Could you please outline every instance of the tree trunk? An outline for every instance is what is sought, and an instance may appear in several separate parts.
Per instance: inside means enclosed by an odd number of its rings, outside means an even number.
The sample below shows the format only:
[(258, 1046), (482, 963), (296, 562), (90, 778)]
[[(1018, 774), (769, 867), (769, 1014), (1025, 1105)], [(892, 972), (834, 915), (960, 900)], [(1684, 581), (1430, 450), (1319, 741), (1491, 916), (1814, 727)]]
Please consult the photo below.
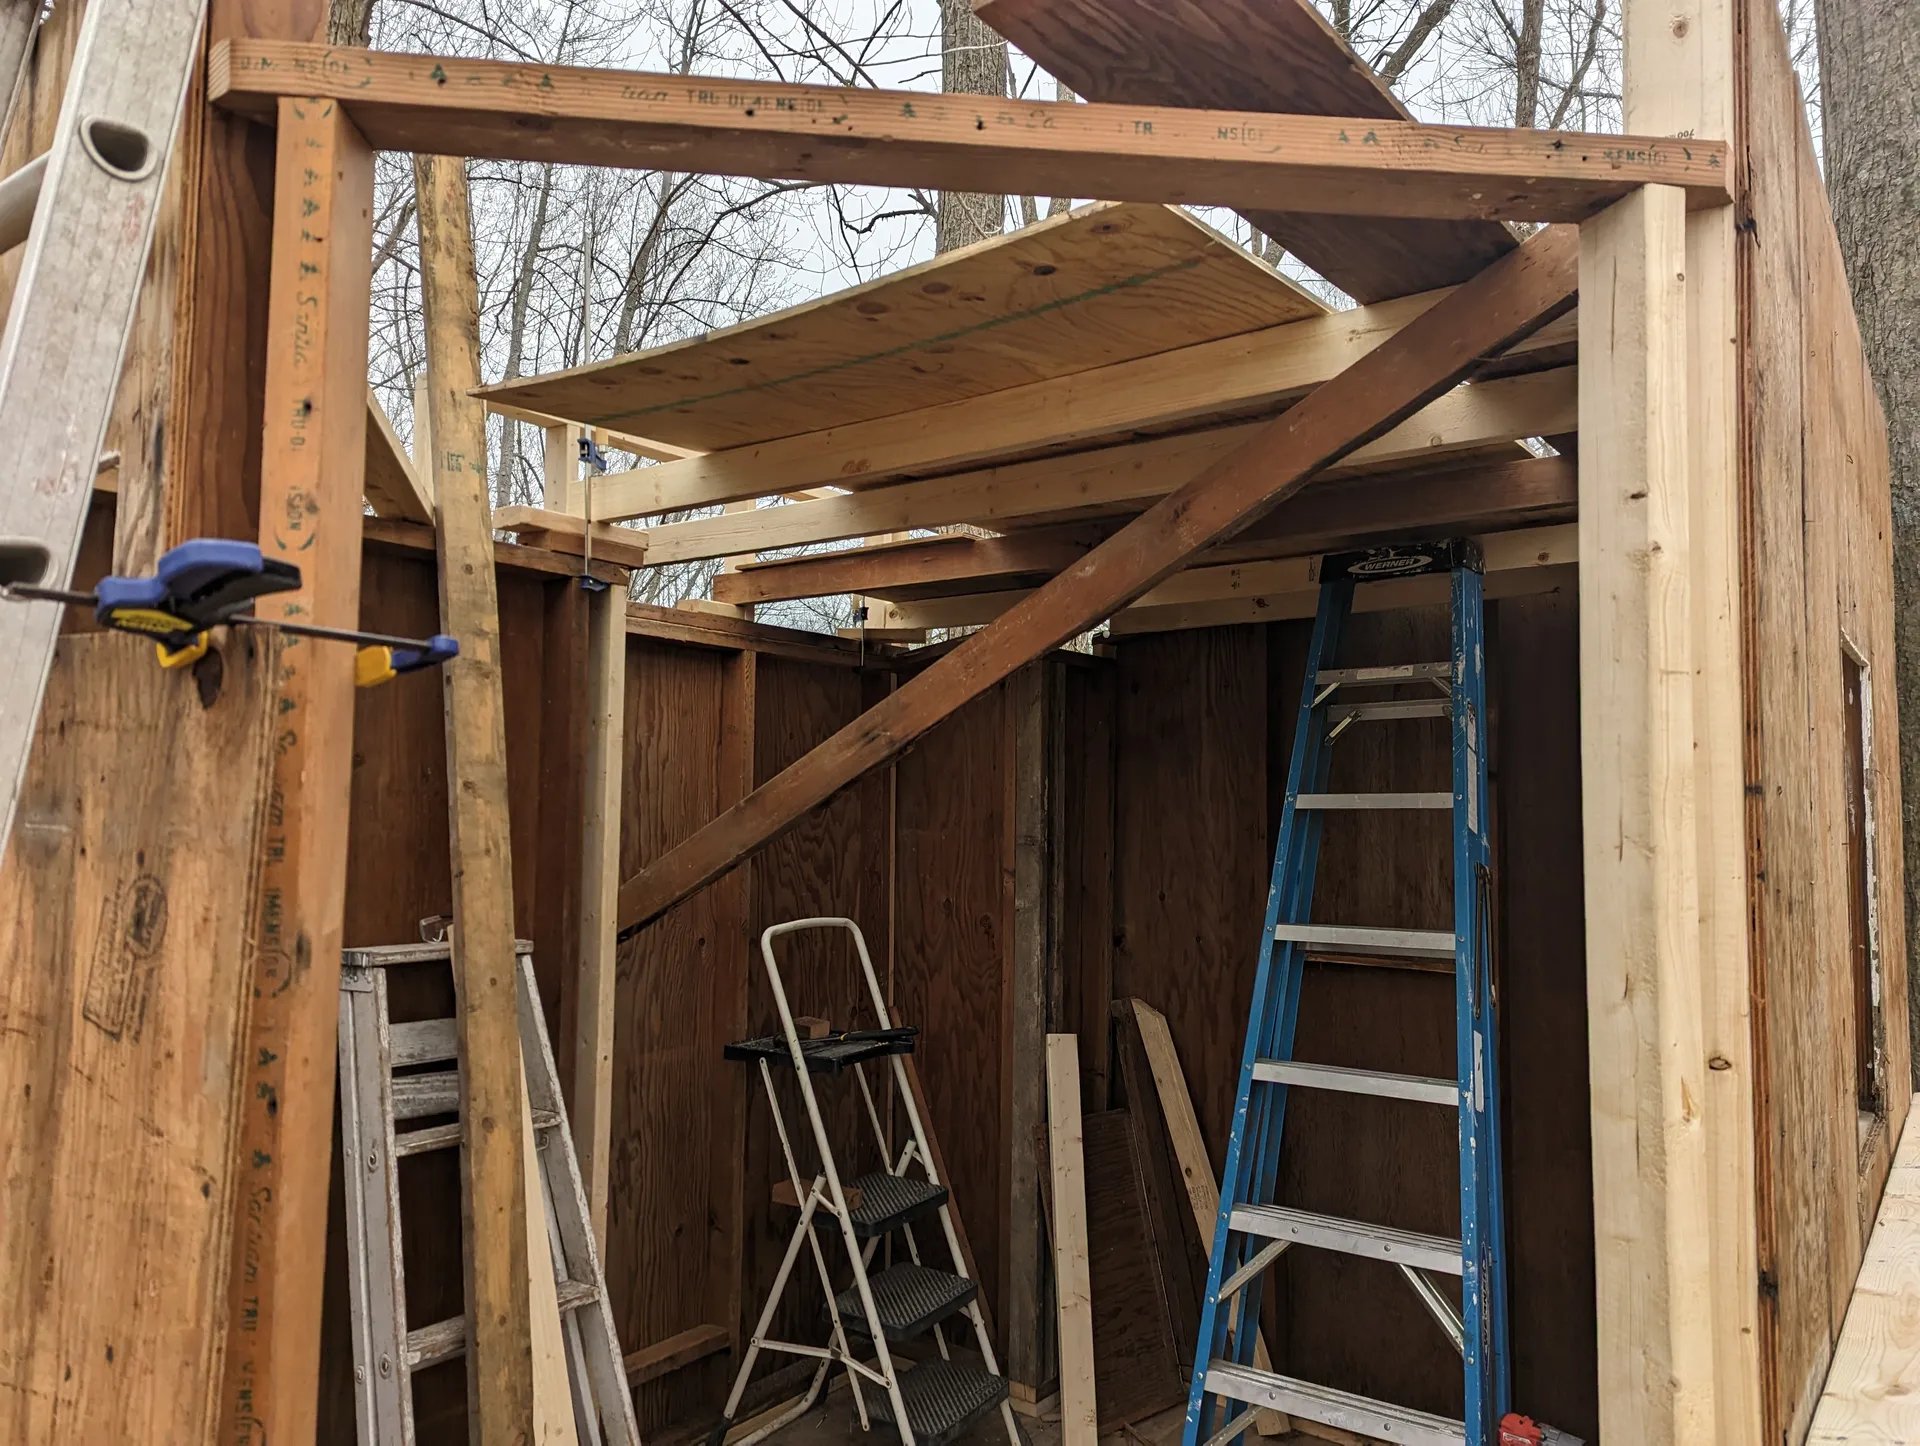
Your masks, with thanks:
[[(1831, 201), (1867, 356), (1887, 415), (1891, 445), (1897, 651), (1895, 685), (1899, 710), (1909, 973), (1920, 977), (1920, 784), (1920, 258), (1914, 243), (1920, 232), (1920, 174), (1913, 162), (1920, 149), (1920, 98), (1913, 81), (1920, 68), (1920, 8), (1910, 0), (1818, 0), (1816, 11), (1824, 104), (1826, 173)], [(1911, 1035), (1920, 1045), (1920, 989), (1912, 993)]]
[(329, 44), (366, 47), (370, 42), (370, 27), (374, 0), (331, 0), (328, 31)]
[(1534, 128), (1538, 122), (1545, 6), (1545, 0), (1523, 0), (1521, 27), (1516, 38), (1515, 53), (1516, 98), (1514, 125), (1521, 128)]
[[(943, 59), (943, 89), (949, 92), (1001, 97), (1006, 94), (1008, 61), (1006, 41), (974, 15), (971, 0), (941, 0)], [(936, 224), (936, 247), (942, 253), (1003, 232), (1005, 196), (981, 195), (948, 191), (941, 193)]]
[[(546, 232), (555, 177), (553, 163), (542, 166), (535, 205), (527, 240), (517, 267), (510, 304), (509, 349), (502, 380), (515, 380), (523, 375), (529, 310), (540, 254)], [(495, 506), (510, 506), (520, 485), (521, 446), (521, 425), (510, 421), (504, 427), (502, 463), (495, 486)]]

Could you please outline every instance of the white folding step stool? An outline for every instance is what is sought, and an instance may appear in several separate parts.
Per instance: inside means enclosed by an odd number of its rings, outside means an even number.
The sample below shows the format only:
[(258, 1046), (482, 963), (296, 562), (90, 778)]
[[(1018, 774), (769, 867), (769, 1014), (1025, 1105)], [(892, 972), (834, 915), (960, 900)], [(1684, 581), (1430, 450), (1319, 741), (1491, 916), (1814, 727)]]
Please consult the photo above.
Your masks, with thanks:
[[(912, 1052), (916, 1029), (893, 1026), (862, 933), (850, 918), (809, 918), (769, 927), (760, 946), (784, 1033), (728, 1045), (726, 1058), (758, 1065), (801, 1214), (711, 1442), (723, 1443), (762, 1350), (819, 1359), (809, 1390), (793, 1407), (736, 1446), (750, 1446), (798, 1418), (814, 1405), (835, 1362), (846, 1368), (863, 1431), (874, 1422), (894, 1428), (905, 1446), (946, 1446), (999, 1407), (1010, 1443), (1019, 1446), (1020, 1435), (978, 1303), (978, 1283), (969, 1277), (953, 1222), (947, 1186), (940, 1180), (902, 1059)], [(788, 1000), (773, 950), (773, 940), (793, 932), (832, 929), (851, 934), (879, 1027), (803, 1040)], [(853, 1072), (882, 1162), (893, 1156), (864, 1064), (888, 1059), (911, 1134), (896, 1163), (843, 1184), (813, 1084), (813, 1076)], [(810, 1247), (827, 1301), (831, 1337), (825, 1347), (769, 1339), (768, 1333), (803, 1245)], [(821, 1161), (821, 1172), (804, 1184), (775, 1090), (774, 1068), (794, 1069)], [(835, 1218), (851, 1265), (852, 1285), (836, 1291), (815, 1223), (821, 1212)], [(937, 1214), (954, 1268), (935, 1270), (922, 1262), (912, 1224)], [(971, 1321), (983, 1365), (975, 1367), (953, 1360), (940, 1324), (962, 1314)], [(942, 1357), (902, 1373), (891, 1347), (931, 1332)], [(903, 1236), (909, 1260), (873, 1273), (870, 1266), (881, 1241), (897, 1230)], [(870, 1366), (855, 1355), (854, 1340), (870, 1343), (876, 1361)], [(861, 1382), (877, 1385), (883, 1394), (869, 1412)]]

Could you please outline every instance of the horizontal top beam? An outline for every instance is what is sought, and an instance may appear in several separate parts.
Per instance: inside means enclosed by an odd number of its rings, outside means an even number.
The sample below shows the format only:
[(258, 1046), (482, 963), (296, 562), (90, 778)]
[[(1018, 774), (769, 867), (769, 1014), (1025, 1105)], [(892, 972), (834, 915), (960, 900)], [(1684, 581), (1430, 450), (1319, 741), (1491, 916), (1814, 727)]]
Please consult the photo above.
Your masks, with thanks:
[(838, 183), (1045, 194), (1333, 214), (1579, 222), (1643, 184), (1680, 186), (1697, 206), (1728, 202), (1730, 173), (1725, 143), (1255, 113), (1011, 100), (938, 93), (867, 90), (388, 53), (287, 42), (230, 39), (213, 52), (209, 94), (229, 108), (267, 118), (281, 95), (310, 96), (344, 102), (367, 139), (380, 149)]

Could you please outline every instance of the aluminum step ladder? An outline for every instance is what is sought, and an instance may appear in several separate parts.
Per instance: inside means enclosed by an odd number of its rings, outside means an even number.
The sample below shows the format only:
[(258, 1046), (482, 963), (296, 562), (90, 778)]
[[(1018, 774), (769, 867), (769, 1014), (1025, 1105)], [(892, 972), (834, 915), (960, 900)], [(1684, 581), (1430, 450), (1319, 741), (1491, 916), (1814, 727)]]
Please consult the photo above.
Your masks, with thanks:
[[(720, 1446), (732, 1426), (754, 1367), (763, 1350), (819, 1360), (807, 1392), (787, 1410), (735, 1446), (751, 1446), (799, 1418), (815, 1404), (835, 1363), (846, 1368), (863, 1432), (877, 1423), (894, 1429), (905, 1446), (946, 1446), (998, 1408), (1011, 1446), (1021, 1446), (1006, 1380), (1000, 1376), (980, 1305), (978, 1284), (968, 1273), (943, 1183), (903, 1064), (918, 1031), (892, 1025), (862, 932), (850, 918), (810, 918), (772, 926), (761, 935), (762, 954), (783, 1033), (727, 1045), (726, 1058), (756, 1066), (764, 1083), (800, 1216), (710, 1443)], [(850, 934), (871, 998), (877, 1028), (804, 1038), (787, 999), (772, 943), (784, 934), (837, 929)], [(813, 1076), (853, 1073), (884, 1168), (843, 1182), (814, 1087)], [(769, 1338), (774, 1318), (802, 1249), (810, 1248), (826, 1300), (830, 1341), (823, 1347)], [(775, 1088), (775, 1069), (795, 1072), (821, 1165), (810, 1184), (803, 1179)], [(896, 1162), (864, 1065), (888, 1060), (910, 1135)], [(836, 1289), (818, 1229), (822, 1215), (833, 1219), (851, 1264), (851, 1285)], [(913, 1225), (936, 1218), (945, 1239), (953, 1268), (939, 1270), (923, 1263)], [(982, 1365), (954, 1360), (941, 1326), (956, 1317), (971, 1322)], [(931, 1333), (941, 1357), (903, 1372), (892, 1347)], [(909, 1258), (877, 1271), (872, 1268), (877, 1249), (897, 1231)], [(862, 1382), (879, 1387), (879, 1397), (869, 1409)], [(873, 1352), (873, 1364), (860, 1359), (860, 1344)]]
[[(343, 952), (339, 1039), (341, 1117), (358, 1442), (363, 1446), (414, 1446), (412, 1374), (465, 1354), (468, 1336), (464, 1316), (408, 1327), (400, 1213), (400, 1161), (462, 1145), (457, 1021), (453, 1017), (395, 1023), (389, 1012), (389, 973), (404, 967), (435, 968), (451, 981), (450, 945), (441, 942)], [(518, 944), (520, 1034), (576, 1425), (582, 1446), (639, 1446), (640, 1439), (550, 1044), (531, 968), (530, 945)], [(440, 1120), (401, 1130), (402, 1122)]]
[[(1185, 1446), (1224, 1446), (1252, 1426), (1258, 1407), (1398, 1444), (1492, 1446), (1510, 1400), (1495, 1001), (1492, 967), (1481, 557), (1473, 544), (1457, 541), (1328, 557), (1320, 569), (1321, 592), (1294, 743), (1201, 1320), (1184, 1435)], [(1253, 1368), (1254, 1342), (1266, 1271), (1295, 1245), (1371, 1258), (1396, 1265), (1463, 1357), (1465, 1413), (1459, 1421)], [(1421, 1102), (1457, 1112), (1462, 1238), (1453, 1240), (1307, 1213), (1275, 1202), (1288, 1091), (1298, 1087)], [(1423, 1078), (1304, 1063), (1292, 1058), (1304, 965), (1316, 950), (1452, 963), (1456, 983), (1456, 1078)], [(1323, 824), (1330, 813), (1378, 809), (1448, 809), (1453, 819), (1454, 916), (1451, 930), (1409, 930), (1309, 924)], [(1357, 586), (1437, 572), (1451, 576), (1451, 661), (1359, 669), (1334, 666)], [(1453, 776), (1450, 792), (1327, 793), (1333, 744), (1352, 725), (1443, 718), (1451, 720)], [(1463, 1307), (1457, 1314), (1435, 1276), (1459, 1277)]]
[[(0, 250), (19, 241), (25, 216), (25, 248), (0, 344), (0, 436), (6, 439), (5, 467), (0, 469), (0, 582), (63, 586), (69, 584), (132, 329), (168, 165), (200, 42), (206, 0), (92, 0), (83, 17), (51, 150), (0, 184)], [(62, 615), (58, 607), (0, 607), (0, 675), (9, 706), (0, 709), (0, 858), (4, 855)], [(32, 30), (21, 19), (34, 0), (0, 0), (1, 59), (25, 66)], [(20, 87), (15, 75), (0, 75), (9, 109)]]

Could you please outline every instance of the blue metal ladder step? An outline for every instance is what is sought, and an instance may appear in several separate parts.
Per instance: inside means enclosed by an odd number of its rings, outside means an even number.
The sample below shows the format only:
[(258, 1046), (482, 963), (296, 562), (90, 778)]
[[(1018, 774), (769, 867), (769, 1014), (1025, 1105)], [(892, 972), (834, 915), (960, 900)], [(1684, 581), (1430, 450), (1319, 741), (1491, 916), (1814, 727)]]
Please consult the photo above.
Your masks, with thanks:
[[(1251, 1428), (1257, 1410), (1268, 1408), (1384, 1441), (1430, 1446), (1493, 1446), (1509, 1394), (1496, 1014), (1493, 978), (1481, 562), (1472, 543), (1454, 542), (1327, 558), (1299, 712), (1200, 1325), (1183, 1446), (1225, 1446)], [(1267, 1274), (1284, 1253), (1301, 1247), (1393, 1264), (1462, 1357), (1464, 1413), (1459, 1420), (1254, 1368), (1254, 1328)], [(1277, 1200), (1288, 1090), (1295, 1088), (1451, 1107), (1459, 1145), (1461, 1232), (1454, 1238), (1301, 1210)], [(1293, 1059), (1305, 964), (1328, 953), (1391, 960), (1444, 961), (1455, 983), (1455, 1077), (1449, 1080)], [(1396, 812), (1450, 814), (1454, 883), (1451, 929), (1314, 922), (1313, 897), (1322, 834), (1332, 818)], [(1357, 587), (1380, 578), (1440, 572), (1450, 575), (1452, 635), (1449, 661), (1354, 667), (1335, 665)], [(1350, 726), (1447, 719), (1453, 738), (1450, 790), (1330, 790), (1332, 750)], [(1440, 1276), (1458, 1280), (1460, 1306), (1435, 1281)]]

